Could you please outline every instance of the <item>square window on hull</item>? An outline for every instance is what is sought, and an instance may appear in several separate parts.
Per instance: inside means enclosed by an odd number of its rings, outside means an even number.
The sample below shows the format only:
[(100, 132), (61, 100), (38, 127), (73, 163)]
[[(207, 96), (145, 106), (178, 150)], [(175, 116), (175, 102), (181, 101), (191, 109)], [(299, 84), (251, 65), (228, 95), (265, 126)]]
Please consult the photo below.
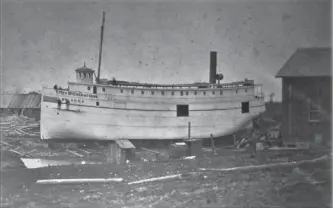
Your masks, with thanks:
[(177, 117), (188, 117), (189, 115), (189, 106), (187, 105), (177, 105)]
[(249, 113), (249, 102), (242, 102), (241, 105), (242, 105), (241, 108), (241, 112), (244, 113)]

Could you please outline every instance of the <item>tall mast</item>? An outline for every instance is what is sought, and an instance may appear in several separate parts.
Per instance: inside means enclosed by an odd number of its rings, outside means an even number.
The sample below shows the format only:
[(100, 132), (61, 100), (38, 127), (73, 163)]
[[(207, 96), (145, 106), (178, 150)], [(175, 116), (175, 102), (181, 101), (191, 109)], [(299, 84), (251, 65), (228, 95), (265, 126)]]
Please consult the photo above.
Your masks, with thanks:
[(101, 33), (100, 42), (99, 53), (98, 68), (97, 82), (98, 84), (100, 79), (100, 77), (101, 60), (102, 58), (102, 51), (103, 37), (104, 29), (105, 17), (105, 13), (103, 10), (103, 16), (101, 28)]

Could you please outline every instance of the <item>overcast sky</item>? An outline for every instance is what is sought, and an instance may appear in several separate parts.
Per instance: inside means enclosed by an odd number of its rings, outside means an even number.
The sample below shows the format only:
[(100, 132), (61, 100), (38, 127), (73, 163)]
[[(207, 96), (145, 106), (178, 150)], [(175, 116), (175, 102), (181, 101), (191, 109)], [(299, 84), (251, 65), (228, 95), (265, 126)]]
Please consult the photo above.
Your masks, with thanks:
[(114, 78), (122, 80), (158, 83), (188, 83), (209, 80), (209, 52), (213, 50), (218, 52), (218, 72), (225, 74), (224, 82), (243, 80), (247, 78), (263, 84), (266, 95), (274, 91), (278, 100), (281, 96), (281, 80), (273, 77), (298, 47), (326, 47), (331, 45), (331, 6), (328, 0), (313, 1), (303, 0), (282, 1), (277, 0), (265, 1), (208, 1), (196, 3), (161, 1), (155, 3), (144, 1), (133, 3), (129, 1), (124, 2), (108, 1), (40, 1), (26, 0), (28, 1), (6, 1), (2, 3), (2, 50), (3, 56), (1, 80), (4, 89), (25, 88), (38, 91), (43, 83), (50, 85), (57, 84), (65, 85), (67, 81), (75, 79), (74, 70), (86, 63), (89, 68), (97, 69), (98, 49), (102, 11), (106, 11), (106, 21), (102, 65), (102, 78)]

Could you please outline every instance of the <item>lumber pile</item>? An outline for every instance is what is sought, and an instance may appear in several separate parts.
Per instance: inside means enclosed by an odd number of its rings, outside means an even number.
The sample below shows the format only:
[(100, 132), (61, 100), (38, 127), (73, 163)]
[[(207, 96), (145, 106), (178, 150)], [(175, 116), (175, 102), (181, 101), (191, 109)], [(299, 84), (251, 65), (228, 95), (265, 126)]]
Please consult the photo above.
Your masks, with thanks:
[(4, 133), (5, 136), (10, 137), (24, 137), (29, 136), (34, 137), (39, 136), (40, 132), (40, 122), (21, 115), (20, 116), (16, 115), (10, 115), (12, 116), (2, 117), (0, 123), (0, 131)]

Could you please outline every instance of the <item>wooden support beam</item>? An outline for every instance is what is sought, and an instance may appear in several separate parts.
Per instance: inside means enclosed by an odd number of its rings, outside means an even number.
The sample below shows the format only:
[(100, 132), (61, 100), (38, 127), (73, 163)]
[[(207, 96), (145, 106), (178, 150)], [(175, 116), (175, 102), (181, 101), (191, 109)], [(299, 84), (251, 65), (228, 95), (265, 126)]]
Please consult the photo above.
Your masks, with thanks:
[(211, 140), (211, 146), (214, 156), (216, 153), (215, 144), (213, 136), (213, 134), (210, 135), (211, 137), (210, 136)]
[(191, 139), (191, 122), (188, 122), (188, 139)]

